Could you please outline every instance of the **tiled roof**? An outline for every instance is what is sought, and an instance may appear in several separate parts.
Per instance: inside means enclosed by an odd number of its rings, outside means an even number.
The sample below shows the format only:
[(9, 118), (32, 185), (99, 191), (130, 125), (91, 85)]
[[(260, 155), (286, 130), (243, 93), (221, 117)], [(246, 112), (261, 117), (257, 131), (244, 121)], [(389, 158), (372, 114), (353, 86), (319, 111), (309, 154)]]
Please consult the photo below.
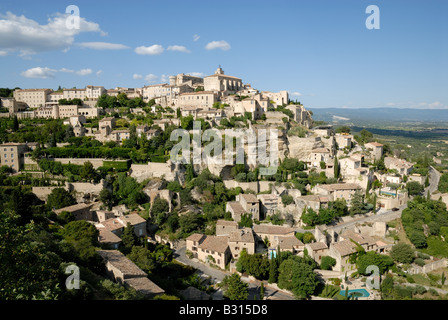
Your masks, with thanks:
[(296, 246), (303, 246), (304, 244), (298, 239), (294, 236), (280, 236), (282, 237), (278, 237), (278, 244), (280, 247), (280, 249), (290, 249)]
[(325, 243), (321, 242), (312, 242), (314, 243), (310, 243), (306, 245), (309, 246), (313, 251), (327, 249), (328, 247)]
[(335, 250), (339, 252), (341, 256), (346, 256), (348, 255), (356, 252), (356, 246), (352, 241), (348, 240), (344, 240), (332, 244), (333, 247), (334, 245)]
[(205, 238), (199, 246), (201, 249), (214, 251), (219, 253), (223, 253), (227, 250), (228, 246), (228, 237), (226, 236), (206, 236)]
[(259, 201), (255, 195), (253, 194), (240, 194), (240, 197), (244, 198), (246, 202), (257, 202)]
[(119, 270), (126, 276), (146, 276), (146, 273), (137, 266), (130, 260), (119, 251), (117, 250), (97, 250), (97, 252), (102, 258), (106, 260), (112, 265)]
[(231, 232), (229, 236), (229, 242), (241, 242), (254, 243), (255, 241), (252, 229), (248, 228), (246, 228), (237, 230)]
[(79, 203), (81, 204), (77, 204), (70, 206), (66, 207), (55, 210), (53, 211), (57, 214), (64, 212), (62, 211), (72, 212), (76, 212), (76, 211), (84, 209), (89, 208), (93, 205), (91, 204)]
[(295, 229), (288, 227), (269, 225), (261, 224), (259, 225), (255, 225), (254, 224), (253, 229), (255, 233), (270, 234), (279, 234), (277, 235), (287, 234), (295, 231)]

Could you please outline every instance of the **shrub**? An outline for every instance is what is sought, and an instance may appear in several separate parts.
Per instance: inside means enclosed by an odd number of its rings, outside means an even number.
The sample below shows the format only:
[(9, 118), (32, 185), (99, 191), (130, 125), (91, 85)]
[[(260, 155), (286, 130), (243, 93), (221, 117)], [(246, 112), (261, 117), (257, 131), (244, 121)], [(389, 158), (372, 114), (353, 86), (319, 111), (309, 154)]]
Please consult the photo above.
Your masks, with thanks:
[(424, 260), (422, 258), (419, 258), (415, 259), (414, 263), (421, 267), (423, 267), (425, 264)]

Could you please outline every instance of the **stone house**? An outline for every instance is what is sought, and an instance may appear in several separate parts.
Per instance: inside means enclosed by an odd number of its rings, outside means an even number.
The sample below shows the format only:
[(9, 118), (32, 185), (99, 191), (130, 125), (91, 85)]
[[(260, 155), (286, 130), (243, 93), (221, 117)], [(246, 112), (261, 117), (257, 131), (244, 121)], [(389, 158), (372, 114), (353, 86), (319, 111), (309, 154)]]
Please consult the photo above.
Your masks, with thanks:
[(226, 235), (230, 235), (231, 232), (239, 230), (238, 223), (234, 221), (218, 220), (216, 224), (216, 232), (215, 232), (217, 236)]
[(186, 249), (193, 253), (193, 257), (198, 259), (203, 262), (212, 263), (216, 265), (222, 269), (225, 269), (225, 267), (232, 257), (232, 253), (229, 247), (228, 242), (229, 237), (225, 236), (208, 236), (195, 233), (197, 234), (193, 234), (186, 239)]
[(352, 135), (346, 134), (337, 133), (335, 136), (335, 140), (337, 145), (337, 148), (340, 150), (345, 148), (349, 148), (350, 149), (352, 145), (353, 137)]
[(353, 232), (354, 231), (347, 231), (339, 235), (339, 241), (330, 244), (329, 255), (336, 260), (336, 264), (333, 268), (333, 270), (342, 272), (356, 270), (356, 265), (350, 262), (350, 256), (357, 252), (357, 243), (366, 251), (377, 251), (378, 246), (377, 242), (374, 238)]
[(311, 243), (308, 243), (304, 246), (308, 253), (308, 255), (312, 257), (318, 264), (321, 264), (322, 258), (323, 257), (328, 255), (328, 247), (326, 243), (322, 242), (315, 242)]
[(260, 208), (259, 201), (255, 195), (251, 194), (241, 194), (236, 196), (236, 201), (227, 202), (226, 207), (226, 212), (231, 212), (233, 220), (237, 222), (241, 221), (241, 216), (246, 213), (252, 215), (252, 220), (260, 220)]
[(98, 250), (97, 252), (106, 262), (106, 274), (115, 281), (125, 286), (132, 287), (138, 292), (150, 297), (153, 297), (164, 293), (165, 291), (148, 279), (147, 274), (119, 251), (117, 250)]
[(15, 143), (9, 142), (11, 143), (5, 143), (0, 145), (0, 165), (5, 166), (12, 168), (13, 172), (17, 172), (23, 169), (25, 161), (24, 154), (28, 151), (28, 147), (26, 143)]
[(281, 252), (288, 251), (294, 254), (302, 254), (304, 250), (305, 247), (303, 243), (295, 236), (279, 236), (277, 242), (277, 247), (279, 247), (280, 251)]
[(125, 215), (113, 218), (108, 219), (98, 223), (94, 225), (99, 231), (106, 230), (112, 232), (120, 238), (125, 228), (129, 222), (134, 228), (135, 235), (139, 237), (147, 235), (147, 231), (146, 226), (147, 225), (146, 220), (141, 217), (138, 214), (134, 213), (133, 214)]
[(384, 145), (380, 143), (376, 142), (368, 142), (370, 143), (365, 143), (364, 146), (369, 153), (369, 160), (373, 161), (381, 159), (381, 158), (383, 154), (383, 149)]
[(413, 164), (403, 159), (401, 159), (393, 157), (385, 157), (384, 160), (385, 167), (388, 169), (396, 169), (399, 175), (409, 175), (413, 167)]
[(272, 194), (261, 194), (257, 195), (257, 197), (260, 203), (260, 215), (261, 219), (263, 219), (274, 214), (278, 208), (279, 204), (279, 202), (281, 199), (279, 195), (274, 193), (270, 193)]
[(241, 252), (245, 249), (248, 254), (255, 254), (255, 238), (253, 232), (251, 228), (243, 228), (230, 232), (228, 239), (228, 245), (234, 259), (238, 259)]
[(332, 257), (336, 260), (336, 265), (331, 268), (335, 271), (343, 272), (347, 271), (351, 271), (356, 269), (356, 265), (351, 263), (350, 262), (350, 255), (357, 253), (356, 246), (352, 241), (348, 240), (339, 241), (331, 244), (329, 248), (328, 255)]
[(312, 189), (312, 193), (320, 195), (327, 196), (329, 201), (334, 201), (337, 199), (346, 199), (349, 204), (350, 200), (357, 191), (361, 191), (362, 189), (358, 184), (352, 183), (338, 183), (336, 184), (321, 184), (323, 185), (318, 184)]
[(310, 160), (311, 166), (317, 168), (321, 167), (320, 166), (320, 162), (322, 161), (326, 163), (331, 159), (331, 153), (329, 149), (324, 147), (322, 148), (316, 148), (311, 151)]
[(91, 210), (92, 204), (78, 203), (80, 204), (77, 204), (62, 208), (54, 210), (52, 211), (58, 215), (65, 211), (70, 213), (74, 216), (76, 220), (82, 220), (93, 221), (94, 215), (94, 214)]
[(295, 236), (295, 229), (293, 228), (273, 225), (259, 224), (260, 225), (255, 224), (253, 227), (253, 230), (256, 236), (256, 240), (262, 242), (267, 238), (270, 244), (275, 248), (276, 248), (279, 242), (279, 238), (282, 237)]

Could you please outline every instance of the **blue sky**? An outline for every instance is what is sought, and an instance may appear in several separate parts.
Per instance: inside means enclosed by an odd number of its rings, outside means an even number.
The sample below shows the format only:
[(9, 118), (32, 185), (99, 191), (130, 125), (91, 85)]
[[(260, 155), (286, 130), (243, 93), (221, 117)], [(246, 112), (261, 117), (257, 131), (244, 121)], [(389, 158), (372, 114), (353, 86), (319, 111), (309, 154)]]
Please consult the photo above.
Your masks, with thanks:
[[(302, 0), (183, 1), (179, 0), (77, 1), (41, 1), (1, 0), (0, 5), (0, 87), (42, 88), (73, 87), (83, 88), (87, 85), (102, 85), (107, 88), (134, 87), (163, 82), (168, 76), (184, 72), (210, 76), (220, 64), (227, 74), (237, 76), (257, 89), (274, 91), (288, 90), (293, 99), (297, 99), (310, 108), (333, 107), (383, 107), (448, 108), (448, 1), (438, 0)], [(81, 20), (80, 29), (70, 31), (65, 27), (66, 9), (70, 4), (79, 7)], [(380, 11), (380, 30), (369, 30), (364, 23), (369, 16), (365, 11), (368, 5), (377, 5)]]

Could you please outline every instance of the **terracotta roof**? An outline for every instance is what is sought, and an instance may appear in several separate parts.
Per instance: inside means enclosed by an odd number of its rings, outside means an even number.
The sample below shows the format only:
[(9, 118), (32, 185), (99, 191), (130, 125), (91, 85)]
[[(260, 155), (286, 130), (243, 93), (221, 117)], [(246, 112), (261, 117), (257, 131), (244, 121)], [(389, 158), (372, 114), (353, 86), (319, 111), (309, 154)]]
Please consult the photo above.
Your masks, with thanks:
[(332, 245), (335, 249), (335, 250), (339, 252), (341, 256), (346, 256), (348, 255), (356, 252), (356, 246), (352, 241), (348, 240), (344, 240), (332, 244)]
[(205, 235), (201, 234), (196, 233), (191, 235), (187, 238), (185, 239), (188, 241), (201, 241), (204, 236)]
[(327, 148), (315, 148), (317, 149), (313, 149), (312, 152), (315, 153), (330, 153), (329, 149)]
[(234, 79), (241, 80), (241, 78), (238, 78), (236, 77), (223, 74), (215, 74), (208, 76), (207, 76), (203, 78), (216, 77), (221, 77)]
[(136, 290), (138, 292), (143, 294), (152, 296), (154, 295), (163, 294), (165, 291), (150, 280), (145, 276), (146, 277), (142, 277), (130, 278), (124, 280), (125, 283)]
[(218, 219), (216, 225), (219, 226), (227, 226), (238, 227), (238, 223), (235, 221), (219, 220)]
[(335, 184), (323, 184), (318, 186), (329, 191), (344, 190), (360, 189), (362, 188), (358, 185), (353, 183), (339, 183)]
[(227, 250), (228, 246), (228, 237), (226, 236), (205, 236), (205, 238), (199, 246), (201, 249), (214, 251), (219, 253), (223, 253)]
[(127, 226), (128, 221), (131, 225), (138, 225), (136, 224), (146, 223), (146, 220), (139, 215), (135, 213), (132, 213), (132, 214), (121, 216), (116, 218), (125, 226)]
[(293, 247), (300, 246), (304, 246), (304, 244), (298, 239), (294, 236), (280, 236), (282, 237), (278, 237), (278, 244), (280, 247), (280, 249), (292, 249)]
[(109, 230), (104, 229), (100, 229), (102, 230), (99, 230), (99, 242), (102, 243), (109, 243), (113, 244), (122, 242), (121, 238), (119, 237)]
[(321, 242), (312, 242), (314, 243), (310, 243), (306, 245), (313, 250), (313, 251), (327, 249), (328, 247), (325, 243)]
[(277, 226), (271, 225), (262, 224), (258, 225), (254, 225), (253, 228), (254, 232), (258, 234), (258, 233), (267, 234), (276, 234), (280, 235), (295, 232), (295, 229), (289, 227)]
[(383, 145), (383, 144), (376, 142), (370, 142), (365, 144), (366, 145), (371, 145), (377, 147), (382, 147)]
[(123, 255), (120, 251), (116, 250), (97, 250), (97, 252), (101, 257), (107, 261), (113, 266), (119, 270), (123, 273), (125, 277), (128, 276), (147, 276), (147, 274), (137, 266), (130, 260)]
[(230, 207), (232, 210), (234, 214), (244, 214), (246, 212), (242, 206), (239, 202), (231, 201), (232, 202), (227, 202), (227, 203)]
[(230, 233), (228, 241), (231, 242), (242, 242), (255, 243), (254, 235), (253, 234), (252, 229), (248, 228), (243, 228), (245, 229), (241, 229), (233, 231)]
[(259, 201), (255, 195), (253, 194), (240, 194), (240, 197), (245, 198), (243, 199), (247, 202), (257, 202)]
[(342, 233), (339, 236), (345, 239), (351, 239), (361, 245), (365, 244), (370, 245), (375, 244), (376, 242), (376, 240), (369, 236), (361, 235), (363, 234), (356, 233), (352, 231), (346, 231)]
[(72, 212), (76, 212), (76, 211), (84, 209), (89, 208), (93, 205), (91, 204), (79, 203), (81, 204), (77, 204), (70, 206), (66, 207), (55, 210), (53, 211), (57, 214), (64, 212), (62, 211)]

